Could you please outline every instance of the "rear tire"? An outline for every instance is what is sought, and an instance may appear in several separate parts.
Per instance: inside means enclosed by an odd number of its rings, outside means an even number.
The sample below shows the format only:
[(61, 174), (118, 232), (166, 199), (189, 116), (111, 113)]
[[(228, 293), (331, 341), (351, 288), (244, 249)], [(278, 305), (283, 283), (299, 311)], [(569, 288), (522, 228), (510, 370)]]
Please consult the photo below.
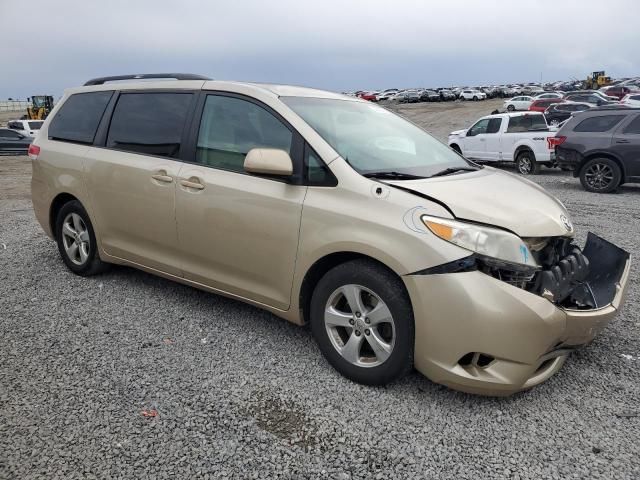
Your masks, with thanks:
[(520, 174), (525, 175), (535, 174), (539, 174), (540, 170), (540, 164), (536, 160), (534, 154), (530, 151), (526, 150), (519, 153), (516, 160), (516, 166)]
[(383, 266), (369, 260), (353, 260), (337, 266), (325, 274), (315, 288), (311, 299), (310, 321), (313, 335), (323, 355), (334, 368), (344, 376), (356, 382), (368, 385), (383, 385), (400, 378), (412, 369), (414, 344), (414, 319), (410, 300), (403, 284), (397, 276)]
[(622, 182), (622, 173), (620, 168), (616, 162), (608, 158), (595, 158), (586, 162), (580, 171), (580, 180), (583, 187), (586, 191), (597, 193), (612, 193)]
[(55, 226), (55, 236), (60, 254), (67, 267), (74, 273), (81, 276), (91, 276), (107, 270), (110, 265), (100, 260), (97, 249), (97, 243), (94, 230), (88, 214), (81, 203), (74, 199), (62, 206), (57, 215)]

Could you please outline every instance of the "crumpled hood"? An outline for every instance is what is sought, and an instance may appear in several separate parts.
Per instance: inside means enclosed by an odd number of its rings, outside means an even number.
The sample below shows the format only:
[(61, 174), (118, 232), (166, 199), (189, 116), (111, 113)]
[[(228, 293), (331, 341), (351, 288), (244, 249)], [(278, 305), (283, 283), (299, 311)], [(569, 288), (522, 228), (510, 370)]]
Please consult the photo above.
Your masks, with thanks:
[(431, 197), (445, 204), (457, 218), (505, 228), (523, 237), (539, 237), (572, 235), (573, 231), (568, 212), (560, 202), (539, 186), (521, 177), (489, 167), (485, 167), (477, 172), (456, 174), (431, 179), (404, 181), (389, 181), (386, 182)]

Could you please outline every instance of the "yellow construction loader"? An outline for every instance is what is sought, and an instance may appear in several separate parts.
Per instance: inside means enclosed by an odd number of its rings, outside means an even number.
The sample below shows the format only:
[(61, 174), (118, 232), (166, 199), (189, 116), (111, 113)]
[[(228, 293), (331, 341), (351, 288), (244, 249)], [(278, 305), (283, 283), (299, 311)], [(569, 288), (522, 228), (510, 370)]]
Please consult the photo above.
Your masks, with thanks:
[(53, 97), (44, 95), (35, 95), (30, 97), (31, 101), (31, 106), (27, 107), (27, 112), (26, 119), (33, 120), (42, 120), (46, 119), (46, 118), (53, 108)]
[(611, 83), (611, 77), (605, 75), (605, 71), (596, 71), (586, 78), (584, 89), (591, 89), (596, 90)]

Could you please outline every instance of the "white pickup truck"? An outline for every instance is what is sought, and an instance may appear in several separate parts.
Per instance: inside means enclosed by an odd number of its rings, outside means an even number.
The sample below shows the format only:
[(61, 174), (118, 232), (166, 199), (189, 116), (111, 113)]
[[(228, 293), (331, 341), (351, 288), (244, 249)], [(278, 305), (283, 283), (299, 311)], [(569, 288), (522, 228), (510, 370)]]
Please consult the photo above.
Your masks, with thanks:
[(538, 112), (516, 112), (512, 113), (494, 114), (480, 119), (468, 129), (455, 131), (449, 134), (448, 141), (449, 146), (467, 158), (481, 163), (488, 162), (502, 162), (515, 161), (518, 171), (525, 175), (539, 173), (541, 164), (551, 167), (556, 165), (553, 141), (549, 140), (555, 136), (556, 128), (547, 125), (544, 115)]

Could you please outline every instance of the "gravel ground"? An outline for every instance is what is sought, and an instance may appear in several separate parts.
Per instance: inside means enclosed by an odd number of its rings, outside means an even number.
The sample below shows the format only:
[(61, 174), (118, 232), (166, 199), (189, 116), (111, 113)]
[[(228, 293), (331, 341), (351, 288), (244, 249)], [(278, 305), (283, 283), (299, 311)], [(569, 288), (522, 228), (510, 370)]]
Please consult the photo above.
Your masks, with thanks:
[[(434, 384), (416, 373), (386, 388), (363, 387), (341, 378), (322, 358), (307, 329), (291, 325), (255, 308), (126, 268), (115, 268), (105, 275), (86, 279), (75, 276), (64, 268), (53, 242), (46, 238), (34, 219), (28, 192), (30, 168), (26, 157), (0, 157), (0, 479), (63, 478), (173, 478), (490, 479), (640, 478), (640, 334), (638, 266), (634, 265), (627, 304), (617, 319), (589, 347), (574, 354), (559, 374), (530, 392), (499, 400), (462, 394)], [(577, 180), (561, 172), (547, 170), (533, 179), (564, 201), (583, 240), (588, 229), (635, 253), (640, 248), (640, 186), (624, 186), (618, 194), (596, 195), (583, 192)], [(450, 113), (443, 104), (402, 107), (427, 125)], [(462, 128), (486, 110), (490, 101), (475, 105), (451, 106), (466, 119), (450, 128)]]

